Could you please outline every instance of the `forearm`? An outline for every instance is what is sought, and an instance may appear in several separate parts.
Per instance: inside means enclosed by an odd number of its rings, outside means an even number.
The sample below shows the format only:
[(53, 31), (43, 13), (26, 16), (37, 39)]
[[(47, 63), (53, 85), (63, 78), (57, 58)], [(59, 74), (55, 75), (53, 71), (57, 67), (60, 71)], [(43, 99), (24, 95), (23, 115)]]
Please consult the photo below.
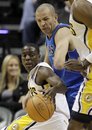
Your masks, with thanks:
[(55, 89), (56, 93), (60, 93), (65, 94), (67, 90), (67, 88), (64, 84), (62, 80), (61, 83), (55, 86)]

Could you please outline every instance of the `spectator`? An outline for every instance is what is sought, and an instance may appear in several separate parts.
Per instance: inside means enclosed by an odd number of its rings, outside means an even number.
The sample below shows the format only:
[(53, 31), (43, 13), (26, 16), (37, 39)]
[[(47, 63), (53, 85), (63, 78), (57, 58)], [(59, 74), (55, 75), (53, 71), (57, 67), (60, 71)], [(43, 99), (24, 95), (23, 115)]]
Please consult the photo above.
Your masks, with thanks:
[(35, 21), (34, 14), (34, 4), (32, 0), (25, 0), (24, 3), (23, 10), (23, 14), (21, 19), (20, 28), (21, 32), (22, 30), (22, 39), (23, 45), (30, 43), (36, 43), (39, 36), (38, 35), (40, 31)]
[(17, 111), (23, 108), (22, 107), (21, 103), (19, 103), (19, 101), (21, 97), (22, 96), (26, 94), (27, 90), (27, 81), (26, 81), (22, 78), (21, 73), (20, 62), (17, 56), (13, 55), (7, 55), (4, 60), (2, 64), (2, 71), (1, 69), (2, 73), (1, 77), (0, 92), (0, 106), (2, 106), (8, 108), (12, 111), (13, 114)]

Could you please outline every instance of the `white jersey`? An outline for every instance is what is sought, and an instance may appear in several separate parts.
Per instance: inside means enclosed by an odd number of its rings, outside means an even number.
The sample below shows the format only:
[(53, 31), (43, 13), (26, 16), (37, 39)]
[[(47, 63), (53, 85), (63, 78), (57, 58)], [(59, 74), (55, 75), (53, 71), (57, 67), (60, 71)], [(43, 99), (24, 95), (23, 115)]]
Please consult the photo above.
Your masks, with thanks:
[[(69, 113), (69, 111), (67, 103), (65, 96), (65, 95), (57, 93), (55, 98), (56, 102), (56, 110), (51, 118), (47, 121), (41, 123), (37, 123), (32, 127), (28, 130), (56, 130), (54, 129), (63, 130), (67, 130), (68, 124), (68, 120), (70, 116)], [(51, 69), (52, 69), (47, 63), (43, 62), (41, 63), (40, 63), (30, 72), (29, 77), (28, 88), (31, 89), (31, 87), (35, 87), (36, 90), (40, 90), (44, 88), (43, 87), (36, 84), (35, 81), (36, 76), (38, 71), (41, 66), (47, 67)]]
[(83, 24), (81, 24), (77, 22), (73, 19), (72, 14), (70, 14), (70, 18), (69, 21), (75, 31), (77, 37), (81, 40), (82, 40), (83, 44), (85, 40), (85, 34), (87, 29), (85, 25)]
[[(28, 114), (22, 116), (13, 121), (5, 130), (17, 129), (22, 130), (67, 130), (67, 129), (69, 122), (68, 123), (69, 117), (69, 111), (65, 96), (62, 94), (56, 94), (56, 110), (50, 119), (44, 122), (34, 122), (28, 115)], [(29, 77), (28, 84), (28, 88), (31, 89), (39, 90), (43, 89), (43, 86), (40, 86), (35, 83), (35, 79), (38, 71), (41, 66), (47, 67), (51, 69), (52, 69), (47, 63), (43, 62), (41, 63), (40, 63), (30, 72)], [(47, 87), (46, 85), (45, 87)], [(50, 87), (49, 85), (48, 87)]]
[[(52, 69), (47, 63), (43, 62), (41, 63), (40, 63), (30, 72), (29, 77), (28, 88), (30, 89), (35, 87), (36, 90), (42, 90), (44, 86), (45, 88), (46, 86), (45, 84), (43, 87), (39, 85), (36, 84), (35, 81), (36, 76), (38, 71), (41, 66), (47, 67), (51, 69)], [(57, 112), (61, 112), (61, 113), (65, 114), (65, 117), (66, 115), (69, 119), (70, 114), (69, 116), (69, 111), (66, 99), (65, 95), (58, 93), (56, 95), (56, 110)], [(48, 88), (48, 85), (47, 86)]]

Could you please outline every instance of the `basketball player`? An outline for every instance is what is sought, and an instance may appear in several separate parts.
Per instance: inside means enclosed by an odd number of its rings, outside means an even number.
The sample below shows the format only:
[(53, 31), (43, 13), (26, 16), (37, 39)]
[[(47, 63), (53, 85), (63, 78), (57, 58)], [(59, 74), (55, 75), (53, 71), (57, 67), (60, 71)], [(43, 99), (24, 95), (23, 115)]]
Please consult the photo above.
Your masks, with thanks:
[(85, 59), (84, 61), (73, 60), (69, 60), (69, 61), (65, 63), (65, 68), (69, 69), (67, 70), (80, 71), (82, 73), (86, 72), (84, 71), (87, 70), (87, 74), (79, 90), (74, 103), (71, 114), (71, 119), (69, 125), (68, 130), (78, 130), (76, 129), (81, 130), (84, 126), (84, 130), (92, 130), (92, 51)]
[(87, 27), (92, 29), (92, 0), (68, 0), (71, 2), (72, 6), (72, 14), (74, 19), (80, 23), (82, 23), (86, 25)]
[[(24, 66), (28, 72), (29, 73), (28, 80), (28, 87), (30, 92), (32, 92), (34, 89), (34, 92), (36, 92), (40, 91), (45, 88), (46, 90), (46, 87), (50, 87), (51, 86), (55, 88), (55, 91), (62, 91), (62, 93), (65, 93), (66, 89), (65, 85), (63, 83), (59, 77), (55, 74), (50, 66), (46, 63), (45, 62), (39, 63), (40, 61), (39, 48), (34, 44), (32, 45), (31, 43), (31, 46), (24, 46), (22, 50), (22, 62)], [(5, 129), (8, 130), (35, 130), (55, 130), (53, 129), (62, 130), (67, 130), (69, 115), (68, 115), (69, 113), (66, 114), (67, 109), (68, 109), (67, 105), (64, 105), (64, 102), (62, 107), (63, 98), (65, 100), (60, 93), (57, 93), (56, 96), (55, 100), (56, 102), (56, 111), (55, 111), (53, 116), (47, 121), (40, 123), (36, 123), (36, 122), (31, 120), (28, 115), (23, 115), (25, 116), (20, 117), (16, 120), (9, 126)], [(24, 109), (26, 107), (26, 103), (29, 97), (29, 91), (28, 94), (24, 97), (23, 98), (23, 105)], [(65, 113), (61, 110), (64, 109), (66, 110)]]
[[(51, 58), (52, 60), (49, 60), (47, 56), (45, 59), (46, 62), (50, 61), (53, 68), (56, 74), (60, 76), (60, 77), (64, 82), (67, 86), (68, 87), (68, 91), (67, 91), (66, 95), (69, 105), (70, 110), (71, 110), (75, 97), (76, 94), (83, 79), (82, 75), (79, 74), (81, 73), (75, 73), (77, 72), (72, 73), (65, 70), (60, 71), (57, 69), (55, 68), (59, 68), (56, 65), (59, 63), (61, 63), (60, 70), (65, 60), (65, 59), (70, 58), (77, 58), (78, 56), (78, 54), (75, 49), (74, 51), (74, 46), (76, 46), (79, 53), (81, 57), (88, 52), (87, 48), (85, 48), (84, 44), (79, 44), (80, 42), (75, 36), (71, 33), (69, 25), (59, 24), (57, 20), (57, 16), (55, 12), (55, 10), (52, 5), (48, 4), (44, 4), (40, 6), (42, 9), (40, 13), (42, 12), (44, 14), (40, 14), (40, 17), (38, 20), (37, 12), (39, 15), (39, 6), (38, 9), (36, 12), (36, 19), (39, 26), (39, 22), (41, 22), (41, 24), (40, 28), (47, 36), (47, 40), (51, 39), (50, 38), (50, 36), (55, 36), (53, 37), (51, 37), (52, 43), (52, 45), (48, 47), (50, 52), (49, 56), (53, 56)], [(55, 47), (57, 47), (53, 49), (53, 40), (55, 40)], [(53, 60), (55, 57), (55, 62), (53, 65)], [(56, 90), (52, 91), (54, 93), (56, 93)], [(55, 56), (53, 59), (54, 54), (55, 52)], [(63, 105), (60, 103), (59, 105), (61, 108), (60, 104)], [(42, 16), (42, 19), (39, 19), (41, 18)], [(64, 110), (66, 107), (63, 109)], [(53, 38), (55, 37), (55, 39)], [(57, 60), (57, 64), (56, 63)], [(62, 102), (61, 100), (60, 102)], [(75, 44), (72, 44), (73, 43)], [(55, 67), (54, 65), (55, 64)], [(76, 82), (77, 81), (79, 82)]]
[(86, 44), (88, 48), (92, 51), (92, 0), (69, 0), (71, 4), (71, 8), (70, 19), (69, 18), (70, 23), (75, 31), (76, 32), (76, 36), (82, 40), (82, 42)]
[[(64, 69), (62, 69), (64, 62), (70, 58), (75, 59), (76, 59), (79, 57), (78, 53), (79, 53), (81, 58), (85, 57), (83, 56), (89, 53), (88, 52), (88, 51), (84, 44), (82, 44), (80, 40), (76, 38), (77, 37), (73, 35), (72, 32), (74, 33), (74, 32), (69, 26), (69, 25), (64, 24), (60, 23), (59, 25), (57, 18), (58, 20), (57, 15), (53, 6), (49, 4), (43, 4), (39, 6), (36, 11), (36, 20), (38, 25), (41, 30), (46, 36), (46, 49), (45, 62), (49, 63), (52, 67), (54, 71), (63, 81), (68, 88), (67, 93), (66, 91), (66, 96), (68, 104), (70, 111), (71, 111), (73, 103), (74, 103), (75, 97), (78, 91), (80, 85), (83, 80), (83, 76), (78, 72), (74, 72), (68, 71)], [(77, 52), (74, 48), (75, 48), (74, 46), (78, 47), (77, 48)]]

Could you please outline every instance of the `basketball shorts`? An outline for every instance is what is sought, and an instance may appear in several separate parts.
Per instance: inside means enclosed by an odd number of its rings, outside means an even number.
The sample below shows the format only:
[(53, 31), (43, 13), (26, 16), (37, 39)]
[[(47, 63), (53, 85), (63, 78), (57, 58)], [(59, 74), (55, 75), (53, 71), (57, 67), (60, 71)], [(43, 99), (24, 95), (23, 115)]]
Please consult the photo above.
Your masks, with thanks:
[[(72, 114), (72, 118), (75, 119), (79, 120), (80, 121), (84, 122), (88, 121), (88, 122), (91, 121), (92, 119), (92, 84), (91, 83), (87, 81), (87, 84), (83, 83), (81, 84), (80, 89), (77, 96), (76, 97), (72, 110), (73, 110)], [(89, 119), (89, 121), (87, 120)]]
[(28, 129), (31, 130), (57, 130), (55, 129), (60, 130), (67, 130), (68, 124), (68, 120), (66, 116), (61, 113), (55, 112), (54, 113), (54, 114), (48, 121), (36, 123), (35, 125)]
[(25, 115), (24, 115), (18, 118), (11, 123), (5, 130), (28, 130), (31, 126), (35, 124), (35, 123), (27, 114)]
[(62, 113), (54, 112), (53, 116), (47, 121), (43, 122), (36, 123), (36, 122), (31, 120), (28, 115), (23, 116), (12, 122), (13, 123), (4, 130), (57, 130), (55, 129), (60, 130), (67, 130), (68, 124), (68, 118), (64, 115)]

